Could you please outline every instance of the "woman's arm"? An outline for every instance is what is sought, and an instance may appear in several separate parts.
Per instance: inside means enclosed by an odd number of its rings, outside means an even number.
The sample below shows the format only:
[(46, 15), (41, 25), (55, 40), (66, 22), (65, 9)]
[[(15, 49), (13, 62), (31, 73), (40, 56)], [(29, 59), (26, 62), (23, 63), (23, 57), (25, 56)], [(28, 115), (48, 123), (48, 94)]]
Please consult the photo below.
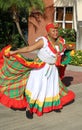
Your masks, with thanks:
[(40, 41), (34, 43), (33, 45), (25, 47), (19, 49), (14, 51), (10, 51), (10, 55), (11, 55), (19, 53), (26, 53), (31, 52), (35, 50), (40, 49), (43, 47), (44, 43), (42, 39), (38, 40)]

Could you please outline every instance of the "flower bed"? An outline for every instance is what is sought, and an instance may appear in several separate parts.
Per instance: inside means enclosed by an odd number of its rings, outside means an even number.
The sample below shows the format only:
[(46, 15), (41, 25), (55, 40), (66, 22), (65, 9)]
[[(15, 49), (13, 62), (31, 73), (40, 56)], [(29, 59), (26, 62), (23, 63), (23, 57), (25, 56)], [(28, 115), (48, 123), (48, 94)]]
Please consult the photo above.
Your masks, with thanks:
[(71, 65), (82, 66), (82, 50), (79, 50), (75, 51), (74, 55), (73, 55), (70, 63)]

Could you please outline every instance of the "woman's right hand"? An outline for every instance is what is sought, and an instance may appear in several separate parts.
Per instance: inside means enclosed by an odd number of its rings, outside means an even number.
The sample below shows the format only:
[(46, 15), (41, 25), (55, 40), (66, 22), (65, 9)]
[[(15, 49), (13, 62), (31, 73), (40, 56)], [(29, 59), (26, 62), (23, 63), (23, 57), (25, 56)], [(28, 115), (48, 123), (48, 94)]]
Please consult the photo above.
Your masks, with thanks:
[(17, 50), (13, 51), (11, 51), (9, 52), (10, 56), (16, 54), (17, 54)]

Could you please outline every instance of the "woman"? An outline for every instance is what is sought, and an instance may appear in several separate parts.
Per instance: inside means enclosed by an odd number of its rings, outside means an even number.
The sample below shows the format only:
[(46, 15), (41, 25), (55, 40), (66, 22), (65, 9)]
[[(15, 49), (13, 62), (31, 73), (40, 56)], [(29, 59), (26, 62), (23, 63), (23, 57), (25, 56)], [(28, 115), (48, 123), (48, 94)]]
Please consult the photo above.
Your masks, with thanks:
[[(66, 87), (64, 86), (60, 80), (58, 75), (58, 71), (56, 65), (58, 66), (60, 64), (62, 55), (65, 53), (63, 52), (67, 49), (65, 48), (71, 48), (65, 45), (65, 40), (61, 38), (58, 38), (58, 25), (56, 24), (51, 23), (46, 26), (47, 33), (49, 34), (45, 37), (43, 36), (38, 38), (35, 43), (31, 46), (28, 46), (14, 51), (10, 51), (10, 56), (9, 58), (13, 59), (13, 57), (17, 59), (16, 60), (15, 63), (17, 60), (21, 63), (25, 65), (26, 65), (25, 62), (21, 62), (20, 58), (21, 57), (17, 55), (23, 53), (28, 53), (33, 51), (38, 50), (37, 57), (34, 59), (33, 64), (32, 64), (25, 68), (24, 67), (26, 66), (23, 66), (23, 68), (19, 67), (23, 70), (21, 70), (22, 74), (22, 78), (21, 78), (24, 82), (24, 85), (21, 86), (21, 89), (24, 88), (25, 90), (25, 97), (27, 101), (24, 107), (26, 107), (26, 114), (27, 118), (33, 118), (33, 113), (35, 113), (39, 116), (40, 116), (44, 113), (49, 112), (53, 110), (59, 110), (65, 105), (74, 100), (75, 96), (75, 95), (72, 91), (68, 91)], [(6, 94), (10, 88), (11, 91), (11, 85), (7, 86), (8, 83), (7, 83), (5, 88), (3, 87), (1, 87), (2, 91), (0, 91), (4, 94), (6, 89)], [(12, 97), (12, 94), (11, 93), (11, 97), (8, 97), (13, 100), (14, 100), (15, 98), (16, 102), (18, 97)], [(11, 105), (7, 107), (14, 107), (14, 105)], [(19, 80), (20, 80), (20, 75), (18, 75)], [(15, 78), (15, 80), (17, 80), (17, 76)], [(27, 78), (27, 84), (26, 81), (26, 76)], [(24, 95), (21, 96), (23, 96), (22, 98), (24, 99)], [(26, 88), (25, 89), (25, 84), (26, 84)], [(12, 93), (13, 93), (14, 90), (12, 90)], [(17, 71), (17, 67), (16, 69), (15, 71)], [(29, 74), (29, 78), (27, 77)], [(13, 74), (13, 73), (11, 74), (14, 76)], [(14, 86), (14, 81), (13, 84)], [(19, 100), (20, 102), (20, 97)], [(16, 67), (18, 66), (14, 66)], [(23, 71), (24, 68), (24, 72)], [(10, 95), (6, 95), (8, 96)], [(12, 68), (11, 69), (12, 71)]]

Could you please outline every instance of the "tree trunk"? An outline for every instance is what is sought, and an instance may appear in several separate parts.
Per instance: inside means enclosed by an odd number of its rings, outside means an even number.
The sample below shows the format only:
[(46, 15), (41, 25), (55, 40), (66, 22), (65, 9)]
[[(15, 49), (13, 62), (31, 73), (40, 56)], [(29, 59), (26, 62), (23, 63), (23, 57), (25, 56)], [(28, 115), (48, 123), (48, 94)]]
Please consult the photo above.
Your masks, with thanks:
[(26, 46), (27, 44), (27, 42), (24, 37), (21, 29), (20, 26), (19, 22), (15, 21), (15, 23), (17, 27), (19, 33), (23, 40), (24, 40), (25, 44)]
[(23, 34), (19, 23), (19, 19), (17, 11), (15, 7), (13, 7), (12, 10), (13, 16), (13, 20), (15, 23), (17, 27), (17, 29), (21, 37), (25, 43), (25, 45), (27, 45), (27, 41), (25, 39)]

